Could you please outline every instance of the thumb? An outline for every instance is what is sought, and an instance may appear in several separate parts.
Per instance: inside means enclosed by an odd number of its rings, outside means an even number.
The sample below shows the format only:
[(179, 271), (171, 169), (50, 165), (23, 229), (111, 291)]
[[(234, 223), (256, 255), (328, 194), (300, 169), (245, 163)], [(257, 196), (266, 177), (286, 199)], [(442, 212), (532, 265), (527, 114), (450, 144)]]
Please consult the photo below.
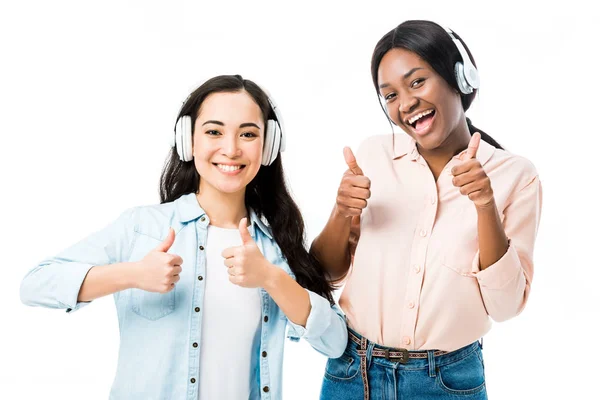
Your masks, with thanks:
[(163, 242), (154, 249), (157, 251), (166, 253), (170, 248), (173, 244), (175, 239), (175, 233), (173, 229), (174, 228), (169, 228), (169, 232), (167, 236)]
[(251, 243), (253, 243), (253, 240), (248, 230), (247, 219), (248, 218), (243, 218), (240, 220), (239, 229), (240, 235), (242, 240), (242, 244), (245, 245)]
[(464, 161), (475, 158), (480, 144), (481, 139), (481, 135), (479, 132), (475, 132), (471, 137), (467, 150), (463, 157), (460, 158)]
[(356, 175), (363, 175), (363, 172), (356, 162), (356, 159), (350, 147), (344, 147), (343, 151), (344, 155), (345, 161), (351, 171)]

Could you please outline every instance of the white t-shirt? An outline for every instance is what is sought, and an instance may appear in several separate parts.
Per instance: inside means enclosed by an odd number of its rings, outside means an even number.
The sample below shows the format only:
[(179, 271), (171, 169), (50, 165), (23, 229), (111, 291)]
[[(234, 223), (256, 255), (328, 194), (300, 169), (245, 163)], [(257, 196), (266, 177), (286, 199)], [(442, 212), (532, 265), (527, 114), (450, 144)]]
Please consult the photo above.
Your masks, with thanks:
[(243, 288), (234, 284), (229, 281), (228, 269), (224, 264), (222, 253), (224, 249), (242, 244), (238, 229), (226, 229), (209, 225), (206, 244), (206, 264), (205, 291), (201, 329), (199, 383), (199, 400), (228, 399), (248, 399), (252, 390), (256, 393), (258, 389), (258, 372), (255, 368), (259, 362), (261, 311), (260, 293), (258, 288)]

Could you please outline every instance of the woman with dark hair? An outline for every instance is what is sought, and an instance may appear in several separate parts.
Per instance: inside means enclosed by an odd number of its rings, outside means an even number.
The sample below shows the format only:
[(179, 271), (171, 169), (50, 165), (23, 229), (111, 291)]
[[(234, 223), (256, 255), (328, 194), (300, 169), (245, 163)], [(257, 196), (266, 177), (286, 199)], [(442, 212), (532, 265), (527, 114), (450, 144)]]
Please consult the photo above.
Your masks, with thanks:
[(344, 318), (334, 304), (330, 284), (317, 260), (305, 248), (303, 218), (287, 189), (279, 152), (286, 146), (281, 117), (272, 100), (254, 83), (236, 75), (215, 77), (207, 81), (191, 94), (181, 109), (175, 129), (175, 143), (161, 176), (160, 190), (161, 204), (130, 209), (109, 226), (32, 269), (22, 281), (21, 298), (25, 304), (74, 311), (102, 296), (113, 294), (118, 313), (121, 341), (116, 378), (111, 391), (111, 399), (281, 399), (282, 364), (285, 332), (293, 341), (303, 337), (317, 350), (329, 357), (339, 357), (347, 344), (347, 330)]
[(407, 135), (381, 135), (365, 139), (355, 158), (349, 147), (343, 150), (348, 167), (339, 188), (335, 207), (327, 224), (310, 249), (333, 279), (347, 282), (339, 302), (347, 318), (349, 337), (347, 349), (342, 356), (328, 360), (322, 388), (322, 399), (395, 399), (487, 398), (480, 339), (490, 330), (491, 320), (502, 321), (518, 315), (526, 304), (533, 274), (533, 251), (541, 210), (541, 186), (535, 167), (527, 160), (506, 151), (491, 137), (473, 126), (465, 115), (477, 92), (479, 79), (473, 58), (459, 36), (430, 21), (406, 21), (385, 35), (375, 46), (371, 67), (373, 83), (388, 119)]

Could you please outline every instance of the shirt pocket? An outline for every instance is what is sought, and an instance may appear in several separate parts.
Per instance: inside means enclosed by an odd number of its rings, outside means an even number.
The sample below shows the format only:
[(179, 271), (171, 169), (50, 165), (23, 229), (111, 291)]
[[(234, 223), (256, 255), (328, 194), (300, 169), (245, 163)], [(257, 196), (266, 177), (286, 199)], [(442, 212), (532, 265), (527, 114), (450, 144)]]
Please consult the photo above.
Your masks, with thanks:
[(467, 246), (459, 245), (457, 246), (449, 246), (445, 249), (443, 254), (442, 263), (445, 267), (462, 276), (467, 277), (474, 277), (473, 270), (473, 260), (477, 251), (471, 250), (472, 246)]
[[(167, 293), (159, 293), (151, 292), (140, 289), (131, 289), (130, 301), (131, 309), (135, 314), (152, 321), (162, 318), (170, 314), (175, 310), (176, 302), (176, 296), (177, 286)], [(159, 245), (163, 241), (142, 233), (136, 232), (136, 241), (129, 260), (131, 262), (139, 261), (144, 258), (146, 254)]]

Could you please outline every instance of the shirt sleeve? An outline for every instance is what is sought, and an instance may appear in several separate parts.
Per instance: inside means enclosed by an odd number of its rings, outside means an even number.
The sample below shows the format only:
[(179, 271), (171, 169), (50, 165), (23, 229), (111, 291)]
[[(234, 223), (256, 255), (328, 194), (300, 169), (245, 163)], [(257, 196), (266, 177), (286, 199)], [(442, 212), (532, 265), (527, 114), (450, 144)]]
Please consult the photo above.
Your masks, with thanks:
[(26, 274), (21, 284), (20, 291), (21, 301), (26, 305), (60, 309), (64, 309), (68, 312), (73, 312), (90, 303), (77, 301), (81, 286), (87, 274), (92, 267), (110, 264), (127, 260), (133, 241), (133, 208), (121, 214), (118, 219), (100, 231), (96, 232), (60, 253), (54, 257), (44, 260)]
[(313, 348), (325, 356), (332, 358), (339, 358), (343, 353), (347, 344), (347, 327), (345, 317), (337, 305), (331, 306), (328, 300), (306, 289), (309, 295), (311, 306), (311, 310), (305, 327), (296, 324), (288, 320), (289, 327), (288, 336), (291, 340), (297, 340), (303, 338), (308, 341)]
[(542, 191), (539, 177), (535, 176), (528, 184), (514, 195), (512, 201), (505, 207), (503, 225), (509, 241), (509, 247), (506, 253), (496, 262), (484, 270), (479, 271), (479, 250), (475, 256), (472, 268), (478, 281), (485, 306), (488, 313), (492, 319), (499, 322), (509, 319), (519, 314), (523, 309), (527, 301), (533, 276), (533, 251), (541, 214), (542, 200)]

